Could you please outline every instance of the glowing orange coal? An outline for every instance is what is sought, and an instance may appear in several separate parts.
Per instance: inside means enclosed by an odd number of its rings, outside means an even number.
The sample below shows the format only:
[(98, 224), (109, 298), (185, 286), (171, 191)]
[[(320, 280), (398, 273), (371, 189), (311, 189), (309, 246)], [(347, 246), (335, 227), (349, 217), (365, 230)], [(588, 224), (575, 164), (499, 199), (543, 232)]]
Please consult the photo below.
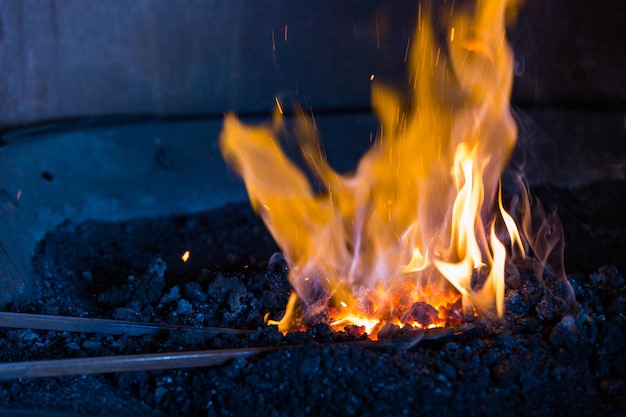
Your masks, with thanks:
[[(224, 157), (244, 179), (252, 205), (258, 211), (289, 262), (289, 280), (310, 315), (327, 313), (336, 329), (353, 323), (374, 335), (384, 323), (422, 327), (442, 326), (460, 321), (463, 314), (502, 315), (507, 251), (504, 241), (523, 249), (516, 223), (499, 202), (499, 181), (514, 146), (517, 132), (509, 107), (514, 60), (505, 35), (505, 16), (511, 3), (503, 0), (478, 0), (474, 9), (454, 11), (444, 44), (437, 42), (425, 9), (421, 11), (409, 61), (411, 101), (407, 104), (389, 89), (376, 85), (373, 90), (373, 106), (382, 123), (375, 144), (362, 158), (353, 174), (343, 176), (329, 168), (316, 135), (305, 116), (297, 117), (296, 134), (301, 140), (301, 151), (312, 173), (322, 181), (326, 192), (316, 195), (304, 173), (282, 152), (278, 138), (285, 131), (279, 113), (271, 126), (245, 127), (233, 114), (226, 117), (220, 143)], [(293, 293), (285, 317), (278, 324), (282, 331), (299, 325), (291, 316), (296, 299)]]

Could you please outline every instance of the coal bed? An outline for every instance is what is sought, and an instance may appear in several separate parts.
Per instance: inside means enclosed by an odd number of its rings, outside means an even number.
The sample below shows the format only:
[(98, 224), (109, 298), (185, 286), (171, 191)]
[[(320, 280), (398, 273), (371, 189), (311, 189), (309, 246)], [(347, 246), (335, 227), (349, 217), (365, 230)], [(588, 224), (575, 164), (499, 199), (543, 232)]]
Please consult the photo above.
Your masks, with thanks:
[[(222, 366), (36, 378), (0, 381), (0, 410), (27, 415), (109, 415), (114, 416), (344, 415), (623, 415), (626, 411), (626, 357), (623, 353), (626, 337), (626, 288), (618, 254), (624, 251), (623, 224), (610, 224), (581, 204), (580, 198), (611, 199), (625, 188), (622, 183), (588, 186), (578, 191), (538, 190), (560, 207), (566, 235), (566, 259), (573, 259), (568, 277), (576, 296), (578, 312), (564, 307), (555, 297), (559, 288), (550, 288), (549, 272), (543, 279), (549, 287), (541, 286), (530, 267), (519, 266), (520, 275), (507, 277), (505, 317), (492, 323), (478, 319), (443, 337), (429, 337), (429, 332), (403, 335), (416, 343), (410, 345), (379, 342), (362, 344), (366, 337), (354, 332), (335, 332), (323, 320), (304, 331), (281, 334), (275, 326), (265, 326), (264, 316), (280, 319), (290, 293), (287, 268), (267, 230), (246, 203), (231, 204), (195, 215), (114, 222), (65, 222), (40, 242), (33, 263), (41, 284), (31, 301), (13, 302), (7, 311), (194, 326), (245, 329), (250, 333), (206, 335), (174, 331), (140, 336), (0, 328), (0, 353), (2, 362), (275, 346), (278, 350), (246, 358), (233, 359)], [(604, 262), (580, 267), (583, 252), (588, 262)], [(180, 257), (189, 250), (189, 258), (185, 263)], [(613, 230), (612, 234), (598, 234), (598, 230)]]

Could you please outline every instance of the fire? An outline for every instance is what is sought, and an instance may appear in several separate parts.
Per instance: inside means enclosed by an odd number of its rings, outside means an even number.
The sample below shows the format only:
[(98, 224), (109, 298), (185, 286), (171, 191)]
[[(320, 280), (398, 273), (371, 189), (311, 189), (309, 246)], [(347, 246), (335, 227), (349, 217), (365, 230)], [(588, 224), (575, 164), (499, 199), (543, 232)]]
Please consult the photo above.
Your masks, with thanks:
[[(362, 158), (353, 174), (342, 175), (329, 168), (314, 130), (305, 116), (298, 116), (295, 129), (301, 141), (301, 152), (313, 175), (320, 179), (326, 191), (316, 194), (304, 173), (280, 150), (280, 136), (285, 133), (280, 102), (273, 126), (246, 127), (233, 115), (226, 116), (220, 142), (224, 157), (244, 179), (252, 205), (258, 211), (289, 262), (289, 280), (310, 316), (326, 313), (335, 329), (355, 324), (374, 336), (385, 323), (423, 327), (444, 326), (475, 314), (500, 317), (503, 313), (505, 267), (508, 261), (506, 241), (524, 251), (515, 221), (504, 209), (499, 192), (499, 181), (516, 141), (516, 127), (509, 108), (514, 59), (506, 40), (505, 21), (510, 2), (499, 0), (478, 0), (474, 9), (455, 9), (444, 46), (439, 45), (432, 27), (421, 7), (417, 32), (413, 38), (408, 63), (411, 99), (408, 104), (387, 88), (373, 84), (373, 107), (382, 122), (374, 145)], [(278, 324), (281, 331), (298, 326), (291, 317), (297, 298), (292, 294), (285, 316)]]

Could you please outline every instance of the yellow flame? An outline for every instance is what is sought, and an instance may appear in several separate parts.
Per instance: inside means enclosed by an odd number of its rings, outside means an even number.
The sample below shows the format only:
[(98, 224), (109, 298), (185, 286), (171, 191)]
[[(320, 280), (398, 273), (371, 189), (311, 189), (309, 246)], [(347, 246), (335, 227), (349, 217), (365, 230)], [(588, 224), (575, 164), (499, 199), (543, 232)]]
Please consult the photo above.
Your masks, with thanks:
[(292, 326), (290, 322), (296, 303), (298, 298), (296, 293), (292, 292), (290, 295), (283, 318), (279, 321), (268, 319), (268, 314), (266, 314), (265, 319), (268, 325), (277, 325), (279, 331), (284, 332), (288, 331)]
[[(326, 312), (337, 329), (348, 324), (364, 326), (369, 333), (375, 333), (382, 323), (428, 327), (445, 325), (459, 319), (452, 313), (460, 296), (465, 314), (480, 312), (501, 316), (503, 311), (506, 248), (495, 232), (495, 219), (501, 218), (512, 245), (523, 249), (515, 221), (504, 209), (498, 192), (500, 177), (513, 148), (517, 132), (509, 107), (514, 60), (505, 38), (505, 15), (510, 2), (502, 0), (480, 0), (472, 11), (455, 9), (446, 46), (437, 43), (430, 22), (421, 18), (430, 13), (419, 8), (420, 15), (408, 62), (412, 96), (409, 105), (388, 89), (374, 83), (372, 94), (373, 107), (382, 122), (374, 146), (364, 155), (353, 174), (341, 176), (328, 166), (314, 128), (303, 114), (296, 119), (296, 134), (301, 140), (301, 152), (312, 173), (324, 183), (326, 193), (315, 195), (304, 173), (281, 151), (279, 137), (285, 130), (279, 113), (272, 126), (247, 127), (233, 115), (226, 116), (220, 142), (224, 157), (244, 179), (252, 205), (259, 212), (290, 265), (290, 282), (311, 313)], [(281, 330), (289, 329), (296, 299), (293, 293), (285, 316), (278, 324)], [(497, 197), (499, 210), (492, 209)]]

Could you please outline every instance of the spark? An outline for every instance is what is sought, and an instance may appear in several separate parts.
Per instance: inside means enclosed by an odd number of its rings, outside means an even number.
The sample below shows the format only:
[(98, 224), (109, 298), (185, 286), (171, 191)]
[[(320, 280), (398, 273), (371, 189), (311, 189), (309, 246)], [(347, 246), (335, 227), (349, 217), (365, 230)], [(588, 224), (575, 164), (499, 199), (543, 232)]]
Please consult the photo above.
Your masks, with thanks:
[(418, 3), (418, 32), (422, 31), (421, 30), (421, 3)]
[(190, 256), (190, 251), (188, 250), (186, 250), (181, 257), (181, 260), (186, 263), (189, 260)]
[(315, 117), (313, 113), (313, 109), (311, 107), (310, 110), (310, 115), (313, 126), (314, 131), (318, 131), (318, 127), (317, 126)]
[(287, 41), (288, 39), (288, 27), (287, 23), (284, 27), (284, 41)]
[(271, 32), (272, 38), (272, 48), (273, 52), (276, 52), (275, 34), (275, 33), (273, 29)]
[(275, 96), (275, 100), (277, 107), (278, 110), (280, 114), (283, 114), (283, 110), (279, 100), (278, 97)]
[(19, 200), (20, 200), (22, 191), (20, 190), (17, 191), (16, 199)]
[(274, 30), (271, 31), (272, 39), (272, 55), (275, 68), (277, 71), (278, 67), (276, 57), (276, 50), (275, 35)]
[(371, 80), (369, 81), (373, 81), (375, 77), (375, 74), (371, 74), (369, 79)]
[(405, 49), (404, 61), (402, 61), (406, 64), (410, 48), (411, 38), (410, 36), (407, 41), (406, 50)]
[(455, 29), (453, 26), (450, 31), (450, 42), (453, 42), (454, 40), (455, 33)]

